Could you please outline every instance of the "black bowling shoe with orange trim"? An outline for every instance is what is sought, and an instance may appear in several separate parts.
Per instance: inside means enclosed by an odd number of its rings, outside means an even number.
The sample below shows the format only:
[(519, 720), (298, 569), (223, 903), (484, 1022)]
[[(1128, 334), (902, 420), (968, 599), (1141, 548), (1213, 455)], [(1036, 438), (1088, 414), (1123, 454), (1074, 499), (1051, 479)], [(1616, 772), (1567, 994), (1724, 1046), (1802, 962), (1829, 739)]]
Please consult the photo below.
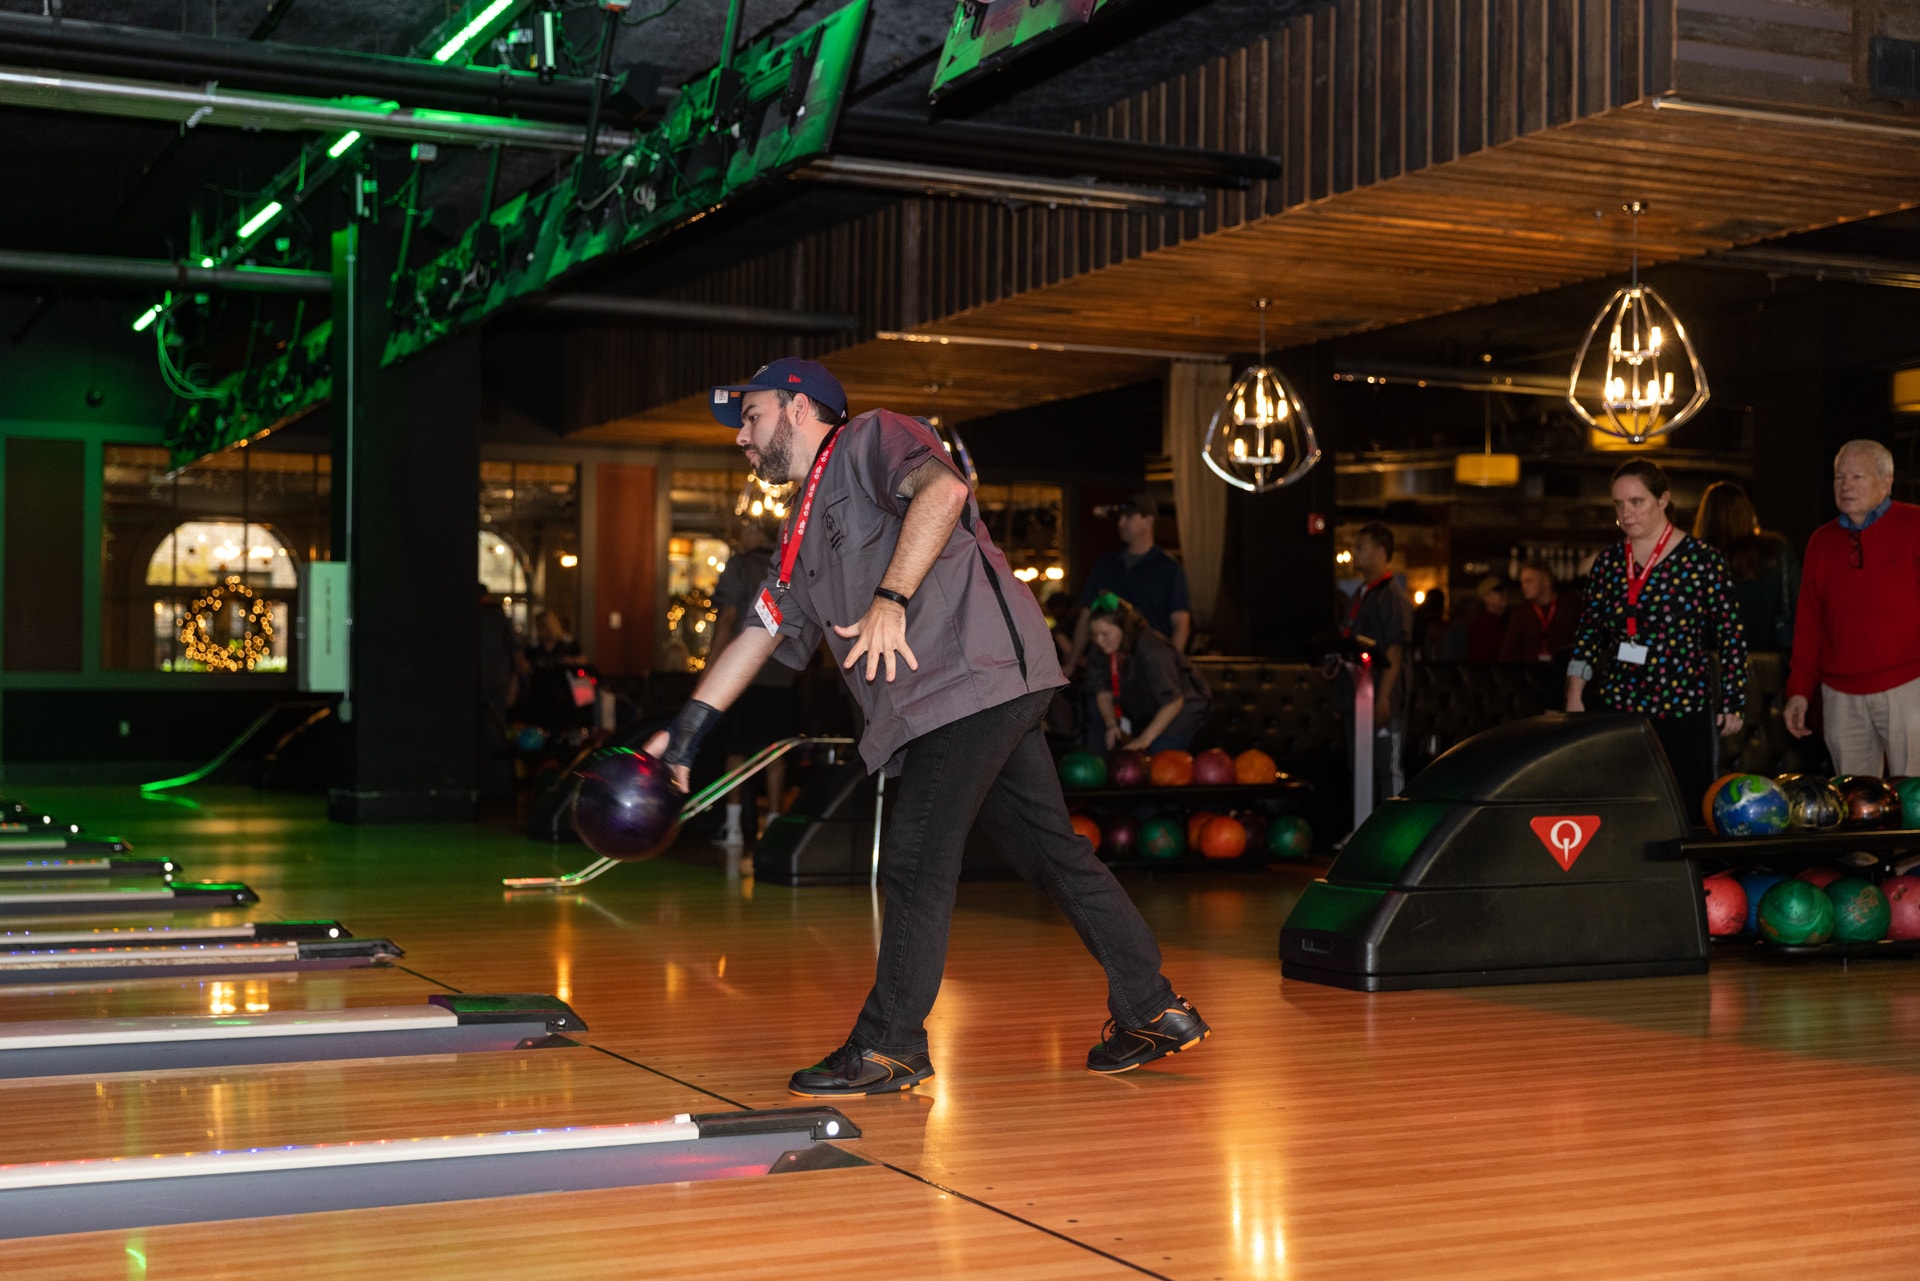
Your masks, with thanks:
[(903, 1091), (934, 1075), (927, 1052), (899, 1058), (861, 1047), (850, 1041), (817, 1064), (795, 1073), (790, 1080), (789, 1088), (792, 1093), (806, 1097), (836, 1098)]
[(1176, 996), (1172, 1005), (1142, 1027), (1122, 1028), (1111, 1018), (1103, 1028), (1103, 1040), (1088, 1052), (1087, 1068), (1098, 1073), (1115, 1073), (1130, 1070), (1151, 1061), (1192, 1048), (1210, 1035), (1210, 1028), (1190, 1002)]

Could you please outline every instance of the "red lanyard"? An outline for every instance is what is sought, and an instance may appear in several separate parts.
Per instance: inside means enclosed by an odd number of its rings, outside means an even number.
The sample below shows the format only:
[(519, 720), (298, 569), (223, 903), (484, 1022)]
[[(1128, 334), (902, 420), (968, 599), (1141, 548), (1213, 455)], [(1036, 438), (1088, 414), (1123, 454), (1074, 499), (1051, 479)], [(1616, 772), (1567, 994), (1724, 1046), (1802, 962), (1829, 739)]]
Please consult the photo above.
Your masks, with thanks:
[(1117, 651), (1110, 655), (1110, 673), (1113, 695), (1117, 703), (1121, 698), (1120, 656)]
[(1626, 633), (1630, 638), (1637, 635), (1637, 605), (1652, 569), (1660, 558), (1674, 532), (1674, 525), (1668, 523), (1660, 538), (1656, 543), (1643, 569), (1636, 576), (1631, 539), (1626, 540), (1625, 547), (1628, 615), (1626, 621)]
[(1558, 601), (1557, 596), (1544, 612), (1538, 605), (1530, 605), (1540, 625), (1544, 636), (1549, 631), (1553, 620), (1557, 612)]
[(783, 535), (781, 551), (781, 567), (777, 582), (782, 591), (789, 586), (800, 547), (805, 534), (817, 489), (841, 427), (836, 426), (823, 441), (810, 472), (802, 501), (793, 520)]
[(1393, 575), (1389, 572), (1362, 587), (1354, 596), (1343, 631), (1343, 635), (1350, 636), (1366, 598), (1375, 590), (1392, 581)]

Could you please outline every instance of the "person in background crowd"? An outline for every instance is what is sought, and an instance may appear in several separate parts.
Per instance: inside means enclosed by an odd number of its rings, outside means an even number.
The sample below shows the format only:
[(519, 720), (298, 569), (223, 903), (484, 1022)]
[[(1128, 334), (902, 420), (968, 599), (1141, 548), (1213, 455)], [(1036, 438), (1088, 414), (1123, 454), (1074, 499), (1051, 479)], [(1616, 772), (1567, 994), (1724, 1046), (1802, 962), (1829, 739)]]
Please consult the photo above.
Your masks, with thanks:
[(1147, 625), (1143, 615), (1111, 592), (1096, 598), (1091, 607), (1090, 635), (1097, 654), (1088, 659), (1085, 686), (1100, 716), (1103, 747), (1149, 751), (1189, 749), (1207, 716), (1210, 694), (1207, 685), (1169, 640)]
[[(1413, 606), (1404, 581), (1390, 570), (1396, 544), (1391, 528), (1372, 522), (1355, 531), (1351, 548), (1352, 564), (1361, 574), (1361, 585), (1351, 603), (1340, 631), (1343, 637), (1365, 641), (1372, 655), (1374, 797), (1376, 802), (1398, 793), (1403, 785), (1403, 752), (1410, 683), (1408, 665)], [(1350, 724), (1355, 690), (1343, 668), (1336, 693), (1336, 705)]]
[(592, 718), (591, 684), (585, 703), (575, 696), (586, 666), (582, 651), (553, 610), (542, 608), (534, 616), (535, 640), (522, 651), (520, 664), (522, 699), (514, 710), (515, 719), (537, 725), (553, 732), (589, 726)]
[(1810, 700), (1817, 691), (1822, 701), (1824, 733), (1837, 773), (1900, 776), (1920, 775), (1920, 507), (1892, 500), (1894, 461), (1886, 447), (1868, 439), (1844, 444), (1834, 462), (1834, 494), (1840, 517), (1818, 528), (1808, 541), (1795, 625), (1784, 718), (1790, 733), (1805, 738)]
[(1444, 589), (1429, 589), (1423, 600), (1414, 606), (1411, 644), (1414, 656), (1419, 659), (1439, 658), (1442, 639), (1448, 627), (1447, 598)]
[[(1081, 609), (1063, 668), (1070, 676), (1087, 654), (1091, 618), (1090, 607), (1096, 598), (1110, 593), (1130, 603), (1152, 629), (1170, 641), (1178, 652), (1185, 653), (1191, 622), (1188, 581), (1183, 567), (1155, 543), (1154, 524), (1159, 508), (1153, 496), (1141, 493), (1104, 510), (1115, 518), (1122, 547), (1096, 561), (1078, 598)], [(1089, 701), (1084, 708), (1083, 728), (1086, 747), (1101, 751), (1103, 729), (1095, 709)]]
[(1670, 485), (1664, 471), (1646, 458), (1633, 458), (1616, 469), (1611, 486), (1617, 521), (1626, 538), (1599, 553), (1594, 563), (1564, 688), (1566, 711), (1603, 710), (1638, 713), (1650, 719), (1674, 771), (1689, 815), (1695, 813), (1717, 770), (1719, 738), (1740, 732), (1745, 701), (1746, 648), (1724, 562), (1717, 551), (1672, 525)]
[(1499, 654), (1500, 661), (1509, 662), (1549, 661), (1572, 646), (1578, 622), (1579, 608), (1577, 598), (1557, 587), (1550, 567), (1543, 560), (1528, 561), (1520, 570), (1520, 603), (1510, 610)]
[[(730, 557), (714, 589), (715, 635), (707, 660), (709, 665), (718, 661), (726, 646), (754, 623), (752, 604), (770, 565), (778, 535), (779, 521), (770, 514), (759, 517), (744, 515), (737, 520), (737, 549)], [(778, 662), (763, 665), (728, 715), (727, 769), (737, 768), (749, 755), (797, 733), (794, 689), (798, 672)], [(786, 759), (776, 758), (763, 771), (767, 800), (767, 820), (776, 817), (784, 809)], [(744, 804), (745, 784), (728, 799)]]
[(1481, 580), (1475, 589), (1480, 608), (1466, 622), (1465, 660), (1472, 662), (1493, 662), (1499, 660), (1512, 601), (1517, 592), (1510, 580), (1490, 575)]
[[(1086, 611), (1097, 597), (1110, 592), (1127, 601), (1158, 632), (1184, 654), (1191, 628), (1188, 580), (1183, 567), (1155, 543), (1154, 523), (1159, 511), (1155, 498), (1142, 492), (1108, 509), (1116, 520), (1122, 547), (1097, 561), (1082, 588), (1078, 604)], [(1087, 650), (1089, 617), (1083, 614), (1076, 628), (1071, 656), (1075, 663)]]
[(1799, 574), (1798, 558), (1784, 537), (1761, 529), (1755, 509), (1744, 490), (1733, 482), (1715, 482), (1703, 494), (1691, 529), (1694, 537), (1719, 551), (1727, 563), (1748, 651), (1791, 648)]

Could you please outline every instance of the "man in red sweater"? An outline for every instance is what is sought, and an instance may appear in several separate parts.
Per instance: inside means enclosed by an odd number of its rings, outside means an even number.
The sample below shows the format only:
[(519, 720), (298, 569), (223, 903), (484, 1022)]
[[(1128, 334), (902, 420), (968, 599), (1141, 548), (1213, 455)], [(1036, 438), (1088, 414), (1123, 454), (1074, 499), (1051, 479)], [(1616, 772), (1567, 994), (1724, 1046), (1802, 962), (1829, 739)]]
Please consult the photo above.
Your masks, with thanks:
[(1806, 551), (1783, 720), (1792, 735), (1806, 737), (1809, 702), (1817, 689), (1821, 697), (1825, 734), (1837, 774), (1920, 775), (1920, 507), (1892, 501), (1893, 457), (1882, 444), (1859, 439), (1842, 446), (1834, 462), (1834, 492), (1840, 517), (1813, 532)]

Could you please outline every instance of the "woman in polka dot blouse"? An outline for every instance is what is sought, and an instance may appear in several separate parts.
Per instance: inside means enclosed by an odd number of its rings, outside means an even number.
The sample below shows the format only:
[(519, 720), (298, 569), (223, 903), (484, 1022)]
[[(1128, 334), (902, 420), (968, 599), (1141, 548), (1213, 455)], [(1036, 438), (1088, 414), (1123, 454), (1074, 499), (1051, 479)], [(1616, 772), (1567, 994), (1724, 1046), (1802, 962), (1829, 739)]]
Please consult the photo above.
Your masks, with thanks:
[(1649, 717), (1672, 765), (1690, 816), (1715, 777), (1718, 738), (1738, 733), (1742, 727), (1747, 653), (1729, 574), (1720, 553), (1672, 525), (1670, 487), (1664, 471), (1647, 459), (1635, 458), (1618, 467), (1612, 479), (1612, 499), (1625, 540), (1602, 551), (1593, 566), (1566, 681), (1566, 710), (1634, 712)]

